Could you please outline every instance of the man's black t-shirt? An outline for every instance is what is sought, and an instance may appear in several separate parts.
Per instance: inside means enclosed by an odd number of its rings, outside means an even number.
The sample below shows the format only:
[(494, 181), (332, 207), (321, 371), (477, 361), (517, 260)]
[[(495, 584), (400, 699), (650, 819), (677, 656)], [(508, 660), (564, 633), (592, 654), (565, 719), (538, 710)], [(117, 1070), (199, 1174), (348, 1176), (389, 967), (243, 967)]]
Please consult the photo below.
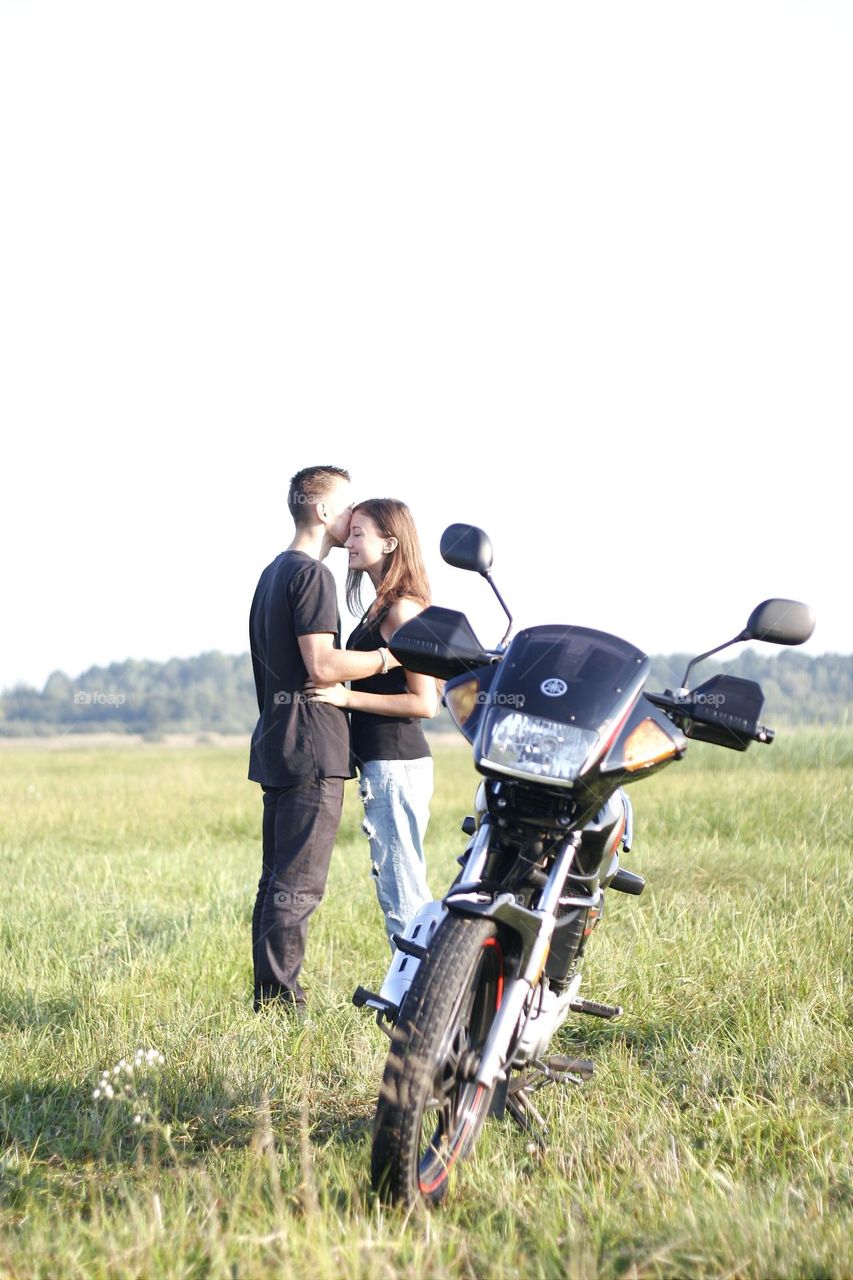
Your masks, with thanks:
[(340, 648), (340, 624), (334, 578), (328, 568), (304, 552), (290, 550), (281, 553), (261, 574), (250, 610), (250, 645), (260, 716), (252, 738), (248, 778), (265, 786), (286, 787), (316, 777), (352, 777), (349, 727), (345, 712), (335, 706), (307, 701), (302, 688), (308, 675), (297, 640), (300, 635), (333, 632), (335, 648)]

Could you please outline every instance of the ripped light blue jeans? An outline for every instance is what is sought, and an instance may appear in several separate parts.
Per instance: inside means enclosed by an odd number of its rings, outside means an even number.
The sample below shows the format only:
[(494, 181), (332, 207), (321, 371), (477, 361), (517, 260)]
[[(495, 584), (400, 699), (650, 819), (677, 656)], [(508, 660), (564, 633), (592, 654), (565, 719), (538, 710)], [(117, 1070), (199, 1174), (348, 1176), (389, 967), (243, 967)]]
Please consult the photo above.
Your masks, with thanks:
[(429, 805), (433, 791), (433, 761), (430, 756), (413, 760), (365, 761), (360, 766), (361, 778), (360, 793), (364, 806), (363, 830), (368, 837), (378, 900), (384, 914), (386, 931), (390, 942), (393, 933), (402, 933), (409, 921), (424, 903), (431, 901), (433, 896), (428, 888), (423, 843), (429, 817)]

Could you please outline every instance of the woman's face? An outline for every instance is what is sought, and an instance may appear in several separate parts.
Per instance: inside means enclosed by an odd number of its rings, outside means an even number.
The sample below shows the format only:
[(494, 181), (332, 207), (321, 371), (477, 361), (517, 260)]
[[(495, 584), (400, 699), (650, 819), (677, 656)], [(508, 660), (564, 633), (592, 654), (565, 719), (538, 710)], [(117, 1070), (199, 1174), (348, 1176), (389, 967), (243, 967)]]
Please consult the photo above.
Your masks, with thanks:
[(352, 516), (349, 535), (345, 545), (349, 553), (349, 568), (353, 570), (377, 570), (384, 563), (386, 548), (390, 549), (396, 540), (384, 538), (374, 520), (363, 511), (355, 509)]

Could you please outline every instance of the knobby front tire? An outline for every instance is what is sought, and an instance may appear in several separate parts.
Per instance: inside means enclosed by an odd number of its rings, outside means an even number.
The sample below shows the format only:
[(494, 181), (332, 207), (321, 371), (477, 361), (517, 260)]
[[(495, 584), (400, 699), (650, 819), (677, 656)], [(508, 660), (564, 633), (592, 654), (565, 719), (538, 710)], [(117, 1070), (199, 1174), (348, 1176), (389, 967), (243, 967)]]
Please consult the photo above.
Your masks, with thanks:
[(504, 955), (494, 921), (450, 915), (439, 926), (408, 993), (399, 1025), (395, 1028), (378, 1101), (372, 1145), (372, 1185), (384, 1201), (408, 1207), (420, 1200), (433, 1206), (445, 1198), (451, 1168), (469, 1153), (487, 1114), (493, 1092), (470, 1078), (472, 1061), (479, 1056), (502, 1000), (505, 975)]

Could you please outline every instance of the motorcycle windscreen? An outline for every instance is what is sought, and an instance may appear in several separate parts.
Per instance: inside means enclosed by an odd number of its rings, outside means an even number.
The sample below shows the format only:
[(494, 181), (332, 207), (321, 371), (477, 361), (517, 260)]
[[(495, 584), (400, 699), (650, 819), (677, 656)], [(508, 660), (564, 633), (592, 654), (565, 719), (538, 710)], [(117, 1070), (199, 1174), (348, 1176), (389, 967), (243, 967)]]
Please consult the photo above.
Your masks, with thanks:
[(613, 635), (581, 627), (549, 625), (530, 628), (518, 634), (500, 665), (487, 695), (488, 701), (475, 748), (477, 766), (484, 771), (520, 778), (537, 778), (559, 786), (570, 786), (596, 762), (610, 745), (640, 693), (649, 671), (649, 659), (642, 651)]

